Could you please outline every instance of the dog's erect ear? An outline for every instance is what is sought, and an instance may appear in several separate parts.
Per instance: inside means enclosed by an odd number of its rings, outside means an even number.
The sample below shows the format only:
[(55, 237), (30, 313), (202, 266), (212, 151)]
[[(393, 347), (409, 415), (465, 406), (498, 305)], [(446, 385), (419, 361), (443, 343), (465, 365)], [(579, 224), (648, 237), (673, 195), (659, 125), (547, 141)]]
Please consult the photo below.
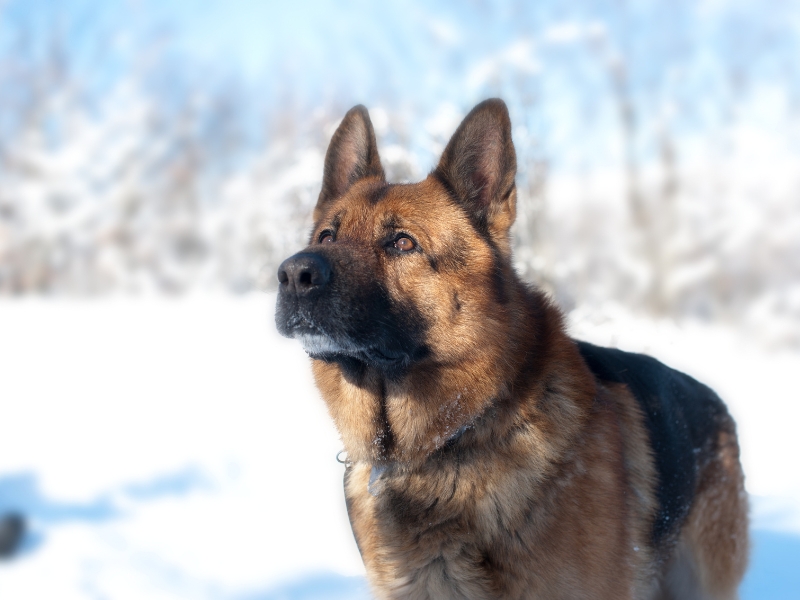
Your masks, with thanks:
[(435, 173), (447, 183), (477, 225), (495, 237), (505, 238), (515, 216), (515, 195), (516, 155), (512, 140), (510, 119), (505, 103), (499, 99), (489, 99), (477, 105), (464, 119), (452, 137), (444, 151)]
[(321, 207), (326, 203), (344, 194), (349, 187), (358, 180), (367, 177), (377, 177), (384, 181), (385, 175), (379, 157), (374, 130), (367, 109), (362, 105), (357, 105), (348, 111), (332, 138), (326, 154), (322, 186), (314, 216), (315, 221), (318, 219)]

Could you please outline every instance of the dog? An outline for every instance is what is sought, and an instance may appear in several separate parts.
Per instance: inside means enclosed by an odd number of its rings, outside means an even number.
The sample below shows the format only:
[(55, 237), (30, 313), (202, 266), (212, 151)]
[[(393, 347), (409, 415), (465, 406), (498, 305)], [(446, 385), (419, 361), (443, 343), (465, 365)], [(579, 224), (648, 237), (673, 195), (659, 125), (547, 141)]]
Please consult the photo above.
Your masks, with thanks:
[(347, 511), (374, 596), (384, 599), (733, 599), (745, 570), (748, 551), (748, 508), (734, 422), (713, 390), (649, 357), (575, 341), (566, 334), (562, 313), (544, 293), (522, 282), (512, 266), (510, 231), (516, 212), (516, 157), (507, 107), (494, 98), (475, 106), (456, 130), (436, 167), (424, 181), (412, 184), (387, 184), (368, 110), (358, 105), (347, 113), (329, 143), (309, 247), (284, 261), (278, 271), (277, 327), (283, 335), (299, 340), (312, 360), (313, 375), (347, 452), (344, 482)]

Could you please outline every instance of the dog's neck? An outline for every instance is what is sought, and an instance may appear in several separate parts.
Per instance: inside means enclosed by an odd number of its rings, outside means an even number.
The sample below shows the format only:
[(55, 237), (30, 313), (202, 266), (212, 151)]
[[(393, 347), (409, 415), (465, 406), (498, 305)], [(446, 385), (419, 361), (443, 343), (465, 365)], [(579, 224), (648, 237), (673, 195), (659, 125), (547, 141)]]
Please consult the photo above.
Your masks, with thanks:
[[(403, 378), (387, 378), (376, 369), (367, 367), (357, 378), (345, 373), (338, 364), (314, 360), (313, 368), (316, 380), (340, 434), (350, 460), (381, 466), (392, 463), (411, 466), (420, 464), (458, 438), (470, 427), (486, 427), (488, 408), (506, 404), (516, 411), (522, 403), (535, 406), (545, 395), (561, 388), (557, 379), (569, 378), (575, 369), (584, 368), (581, 361), (569, 356), (542, 361), (552, 354), (544, 350), (554, 343), (564, 344), (567, 337), (559, 319), (544, 318), (545, 314), (559, 312), (541, 293), (528, 291), (521, 283), (515, 293), (525, 294), (528, 310), (505, 323), (506, 331), (496, 338), (496, 347), (486, 347), (454, 366), (430, 361), (413, 366)], [(578, 406), (586, 403), (595, 390), (578, 390), (576, 399), (566, 399)], [(557, 322), (558, 330), (542, 330), (543, 324)], [(582, 410), (567, 410), (565, 414), (578, 415)], [(557, 423), (557, 427), (569, 429), (570, 423)]]

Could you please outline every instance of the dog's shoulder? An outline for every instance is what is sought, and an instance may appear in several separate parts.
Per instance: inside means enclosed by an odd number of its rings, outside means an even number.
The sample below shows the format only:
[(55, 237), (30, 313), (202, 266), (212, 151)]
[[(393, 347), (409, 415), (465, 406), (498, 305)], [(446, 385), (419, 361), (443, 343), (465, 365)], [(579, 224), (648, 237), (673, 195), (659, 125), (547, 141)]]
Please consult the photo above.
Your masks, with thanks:
[(644, 417), (658, 478), (657, 495), (659, 510), (653, 525), (654, 544), (659, 545), (677, 531), (687, 515), (695, 494), (699, 469), (713, 452), (718, 432), (729, 420), (724, 404), (713, 390), (689, 376), (667, 366), (650, 356), (601, 347), (577, 340), (579, 352), (598, 381), (625, 384), (638, 402)]

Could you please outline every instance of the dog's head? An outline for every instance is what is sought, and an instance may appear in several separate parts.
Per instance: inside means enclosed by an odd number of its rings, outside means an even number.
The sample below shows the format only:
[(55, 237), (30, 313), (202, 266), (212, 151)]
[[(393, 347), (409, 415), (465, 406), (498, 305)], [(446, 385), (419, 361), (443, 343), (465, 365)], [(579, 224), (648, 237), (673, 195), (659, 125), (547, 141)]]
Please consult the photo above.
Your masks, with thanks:
[(507, 108), (501, 100), (488, 100), (475, 107), (462, 122), (445, 149), (436, 169), (422, 182), (402, 185), (386, 183), (368, 110), (359, 105), (348, 112), (333, 137), (327, 152), (321, 192), (314, 213), (314, 224), (308, 247), (283, 262), (278, 271), (279, 287), (276, 321), (282, 335), (299, 339), (310, 356), (342, 365), (346, 370), (374, 368), (391, 378), (403, 377), (415, 364), (461, 362), (471, 354), (481, 353), (504, 319), (511, 271), (509, 229), (515, 217), (515, 185), (516, 161)]

